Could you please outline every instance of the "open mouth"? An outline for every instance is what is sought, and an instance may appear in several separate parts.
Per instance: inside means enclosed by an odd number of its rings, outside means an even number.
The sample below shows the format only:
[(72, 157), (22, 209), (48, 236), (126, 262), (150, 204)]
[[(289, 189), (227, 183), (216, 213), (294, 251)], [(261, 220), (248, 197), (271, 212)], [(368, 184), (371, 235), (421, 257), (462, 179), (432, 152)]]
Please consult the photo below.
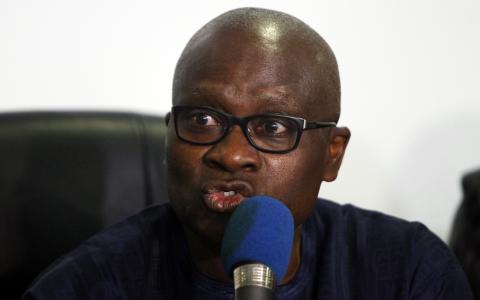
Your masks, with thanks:
[(210, 185), (206, 186), (203, 190), (203, 196), (204, 202), (207, 207), (213, 211), (218, 212), (224, 213), (231, 212), (247, 198), (251, 195), (251, 189), (248, 185), (241, 183), (235, 184), (226, 184)]

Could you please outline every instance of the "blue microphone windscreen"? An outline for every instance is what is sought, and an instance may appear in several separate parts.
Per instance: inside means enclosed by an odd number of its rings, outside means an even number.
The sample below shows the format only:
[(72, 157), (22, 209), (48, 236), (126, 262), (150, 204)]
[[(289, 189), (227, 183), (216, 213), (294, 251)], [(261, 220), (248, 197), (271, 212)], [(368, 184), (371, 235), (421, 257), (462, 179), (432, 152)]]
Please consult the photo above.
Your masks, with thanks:
[(237, 207), (231, 216), (223, 237), (221, 253), (221, 258), (226, 272), (231, 276), (235, 267), (242, 264), (249, 263), (261, 263), (271, 268), (275, 275), (277, 282), (281, 280), (287, 271), (292, 247), (294, 228), (293, 218), (289, 209), (284, 204), (277, 200), (267, 196), (256, 196), (246, 200)]

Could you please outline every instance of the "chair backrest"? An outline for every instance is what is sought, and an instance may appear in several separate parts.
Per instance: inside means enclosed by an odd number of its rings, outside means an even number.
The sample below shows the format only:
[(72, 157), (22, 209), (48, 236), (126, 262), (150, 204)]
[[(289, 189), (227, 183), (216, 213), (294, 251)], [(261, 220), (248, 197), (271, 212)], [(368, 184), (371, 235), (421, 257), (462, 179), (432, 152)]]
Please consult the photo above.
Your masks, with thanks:
[(455, 217), (449, 244), (459, 260), (469, 280), (476, 299), (480, 299), (480, 170), (475, 171), (464, 176), (462, 180), (463, 195), (463, 199)]
[(165, 126), (163, 117), (124, 113), (96, 112), (25, 112), (0, 114), (0, 290), (7, 292), (15, 298), (19, 297), (36, 275), (62, 254), (76, 247), (79, 243), (100, 230), (150, 205), (167, 201), (163, 163)]

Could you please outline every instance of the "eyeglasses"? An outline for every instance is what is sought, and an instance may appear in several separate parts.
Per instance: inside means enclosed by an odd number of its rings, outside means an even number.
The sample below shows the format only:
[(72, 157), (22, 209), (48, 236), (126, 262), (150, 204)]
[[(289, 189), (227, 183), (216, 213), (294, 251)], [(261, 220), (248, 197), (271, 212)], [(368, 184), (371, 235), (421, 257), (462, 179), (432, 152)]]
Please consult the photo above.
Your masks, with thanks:
[[(196, 106), (173, 106), (171, 111), (177, 136), (180, 140), (197, 145), (211, 145), (219, 142), (228, 134), (233, 125), (239, 125), (251, 145), (255, 148), (261, 151), (271, 153), (286, 153), (295, 149), (298, 145), (303, 131), (305, 130), (336, 126), (336, 122), (309, 122), (302, 118), (273, 114), (262, 114), (249, 116), (241, 118), (206, 107)], [(170, 114), (166, 118), (168, 124)]]

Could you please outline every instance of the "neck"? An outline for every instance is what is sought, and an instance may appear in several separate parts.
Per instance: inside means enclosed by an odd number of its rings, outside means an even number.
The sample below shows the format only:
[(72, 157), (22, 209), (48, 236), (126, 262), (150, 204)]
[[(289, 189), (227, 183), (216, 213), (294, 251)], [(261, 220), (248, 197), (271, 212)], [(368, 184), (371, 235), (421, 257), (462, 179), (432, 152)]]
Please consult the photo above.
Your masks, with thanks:
[[(224, 282), (233, 282), (232, 278), (225, 273), (220, 257), (221, 243), (210, 243), (196, 234), (196, 233), (187, 228), (184, 228), (185, 234), (190, 252), (194, 265), (199, 272), (213, 279)], [(279, 284), (284, 284), (291, 280), (297, 272), (300, 265), (301, 257), (301, 236), (302, 226), (298, 225), (295, 229), (291, 255), (287, 272)]]

